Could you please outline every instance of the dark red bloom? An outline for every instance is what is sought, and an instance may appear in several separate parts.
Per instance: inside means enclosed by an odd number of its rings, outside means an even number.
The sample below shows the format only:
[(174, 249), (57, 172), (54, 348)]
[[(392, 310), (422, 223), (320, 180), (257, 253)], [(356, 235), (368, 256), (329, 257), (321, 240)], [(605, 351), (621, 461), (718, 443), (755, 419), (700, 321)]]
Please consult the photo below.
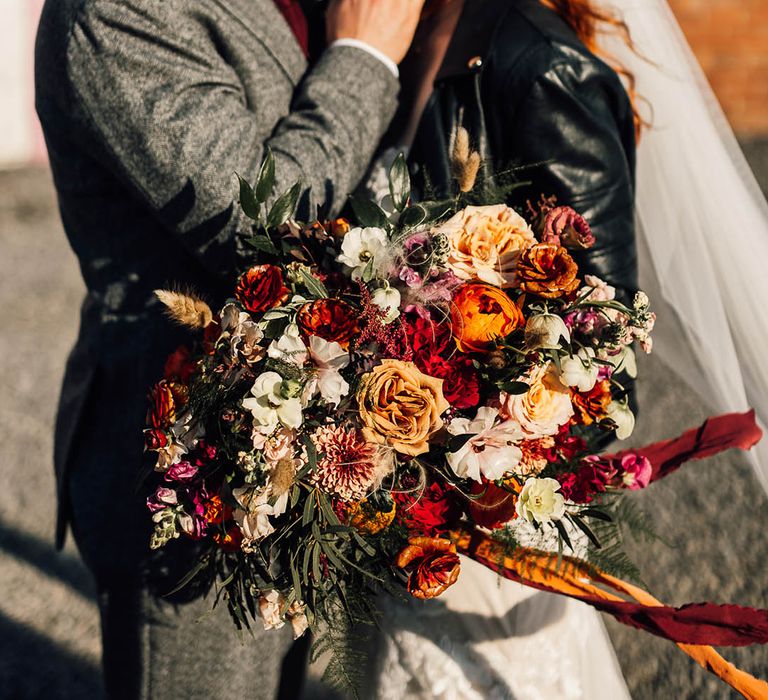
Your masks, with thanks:
[(358, 312), (348, 303), (338, 299), (326, 298), (307, 303), (302, 306), (297, 315), (297, 323), (305, 337), (316, 336), (330, 342), (336, 342), (346, 349), (352, 339), (358, 333)]
[(489, 481), (484, 481), (480, 483), (474, 482), (471, 489), (471, 494), (476, 497), (469, 503), (469, 511), (476, 524), (489, 529), (495, 529), (507, 523), (516, 517), (516, 505), (522, 485), (517, 479), (508, 479), (506, 484), (507, 488), (502, 488)]
[(239, 551), (243, 537), (241, 531), (236, 525), (223, 532), (218, 531), (213, 534), (213, 539), (223, 552), (232, 553)]
[(145, 445), (148, 450), (158, 450), (164, 447), (168, 444), (168, 438), (164, 431), (156, 428), (145, 430)]
[(239, 279), (236, 291), (236, 297), (250, 313), (262, 313), (278, 305), (287, 299), (290, 291), (285, 285), (281, 269), (275, 265), (265, 264), (252, 267), (243, 274)]
[(197, 364), (192, 358), (191, 352), (186, 346), (182, 345), (177, 348), (167, 359), (164, 368), (164, 377), (166, 380), (184, 383), (187, 383), (196, 370)]
[(561, 485), (561, 492), (566, 499), (576, 503), (590, 503), (597, 494), (605, 492), (607, 485), (616, 474), (616, 470), (607, 463), (596, 461), (591, 461), (581, 465), (577, 471), (558, 475), (557, 478)]
[(412, 532), (429, 536), (443, 532), (453, 526), (458, 520), (461, 515), (461, 509), (454, 495), (439, 483), (435, 482), (421, 492), (392, 493), (397, 504), (396, 517), (398, 521)]

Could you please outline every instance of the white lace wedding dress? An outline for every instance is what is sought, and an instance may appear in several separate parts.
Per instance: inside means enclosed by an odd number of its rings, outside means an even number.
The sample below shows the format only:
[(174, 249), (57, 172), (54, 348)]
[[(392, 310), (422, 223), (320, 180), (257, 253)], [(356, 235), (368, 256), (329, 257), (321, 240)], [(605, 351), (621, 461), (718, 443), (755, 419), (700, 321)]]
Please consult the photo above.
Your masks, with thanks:
[[(585, 604), (560, 596), (544, 593), (500, 578), (494, 572), (462, 556), (461, 575), (456, 583), (436, 600), (400, 602), (390, 598), (381, 602), (384, 612), (381, 629), (375, 640), (374, 659), (362, 697), (378, 700), (623, 700), (630, 697), (606, 631), (598, 613)], [(521, 543), (534, 532), (517, 531), (515, 535)], [(539, 548), (547, 545), (538, 538)]]

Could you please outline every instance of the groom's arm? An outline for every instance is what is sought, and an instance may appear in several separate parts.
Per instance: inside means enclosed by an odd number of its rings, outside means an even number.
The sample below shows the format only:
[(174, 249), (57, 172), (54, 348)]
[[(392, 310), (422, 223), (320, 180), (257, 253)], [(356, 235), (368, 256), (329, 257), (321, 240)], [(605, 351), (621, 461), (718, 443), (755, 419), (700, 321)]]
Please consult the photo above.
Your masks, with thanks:
[[(131, 188), (154, 214), (214, 271), (232, 270), (237, 264), (238, 232), (249, 228), (237, 205), (232, 206), (234, 172), (252, 181), (268, 146), (275, 155), (279, 190), (301, 179), (309, 192), (304, 199), (304, 215), (314, 215), (317, 204), (337, 211), (359, 180), (393, 114), (400, 84), (389, 68), (373, 56), (355, 47), (330, 47), (295, 90), (290, 111), (276, 123), (268, 123), (246, 104), (245, 92), (236, 73), (219, 54), (212, 42), (183, 36), (174, 28), (174, 3), (140, 3), (130, 0), (86, 2), (72, 32), (66, 58), (74, 109), (80, 111), (97, 146), (96, 157)], [(279, 67), (271, 60), (260, 69), (266, 100)]]

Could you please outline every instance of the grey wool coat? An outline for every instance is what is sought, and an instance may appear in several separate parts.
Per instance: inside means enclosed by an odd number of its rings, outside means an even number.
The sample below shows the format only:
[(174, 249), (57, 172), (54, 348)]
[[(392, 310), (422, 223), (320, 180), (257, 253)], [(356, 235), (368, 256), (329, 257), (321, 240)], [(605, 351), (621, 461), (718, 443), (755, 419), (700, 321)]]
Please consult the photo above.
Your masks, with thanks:
[(280, 192), (300, 177), (306, 186), (300, 214), (314, 215), (318, 206), (335, 213), (359, 181), (396, 108), (398, 81), (379, 60), (354, 47), (332, 47), (310, 68), (273, 0), (47, 0), (36, 46), (37, 109), (44, 129), (65, 230), (79, 261), (87, 288), (79, 337), (69, 360), (62, 390), (55, 445), (55, 460), (60, 496), (59, 545), (70, 518), (80, 549), (99, 581), (131, 572), (148, 547), (149, 520), (135, 482), (142, 460), (146, 389), (161, 377), (164, 359), (185, 337), (163, 317), (152, 290), (172, 284), (197, 289), (216, 304), (232, 289), (234, 271), (246, 261), (240, 235), (249, 229), (235, 201), (235, 172), (253, 181), (267, 146), (275, 154)]

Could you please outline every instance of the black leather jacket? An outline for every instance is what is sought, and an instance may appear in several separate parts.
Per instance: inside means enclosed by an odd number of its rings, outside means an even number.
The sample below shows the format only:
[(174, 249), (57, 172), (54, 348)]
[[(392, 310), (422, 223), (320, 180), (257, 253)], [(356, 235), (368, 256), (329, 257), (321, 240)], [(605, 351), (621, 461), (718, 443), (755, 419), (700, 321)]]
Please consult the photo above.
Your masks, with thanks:
[(451, 191), (447, 145), (456, 127), (463, 123), (482, 156), (489, 176), (514, 166), (531, 166), (515, 172), (518, 179), (534, 183), (513, 193), (511, 204), (521, 206), (527, 199), (538, 200), (540, 194), (556, 195), (559, 204), (571, 205), (590, 222), (597, 245), (580, 255), (579, 262), (583, 273), (594, 273), (626, 293), (637, 288), (637, 264), (634, 229), (634, 182), (635, 144), (633, 118), (629, 99), (616, 73), (586, 49), (567, 24), (555, 13), (534, 0), (467, 0), (415, 139), (410, 159), (416, 181), (426, 173), (433, 188), (442, 195)]

